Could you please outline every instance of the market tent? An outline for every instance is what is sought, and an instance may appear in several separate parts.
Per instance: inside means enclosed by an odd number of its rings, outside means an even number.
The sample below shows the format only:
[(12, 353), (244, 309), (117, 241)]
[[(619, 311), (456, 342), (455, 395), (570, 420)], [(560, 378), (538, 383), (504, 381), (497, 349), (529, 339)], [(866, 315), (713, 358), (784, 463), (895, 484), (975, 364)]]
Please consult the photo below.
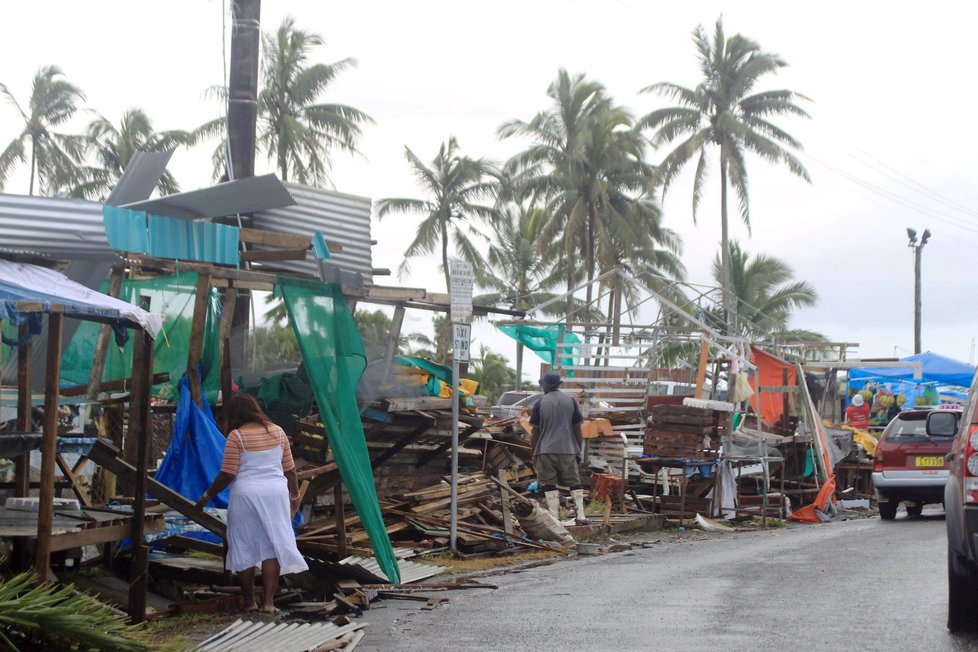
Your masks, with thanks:
[(928, 351), (923, 353), (901, 358), (901, 362), (921, 362), (923, 369), (922, 379), (913, 379), (913, 367), (871, 368), (863, 368), (851, 369), (849, 373), (850, 384), (854, 386), (862, 386), (866, 380), (895, 381), (904, 381), (918, 384), (927, 383), (937, 383), (941, 385), (949, 385), (969, 387), (975, 372), (975, 367)]

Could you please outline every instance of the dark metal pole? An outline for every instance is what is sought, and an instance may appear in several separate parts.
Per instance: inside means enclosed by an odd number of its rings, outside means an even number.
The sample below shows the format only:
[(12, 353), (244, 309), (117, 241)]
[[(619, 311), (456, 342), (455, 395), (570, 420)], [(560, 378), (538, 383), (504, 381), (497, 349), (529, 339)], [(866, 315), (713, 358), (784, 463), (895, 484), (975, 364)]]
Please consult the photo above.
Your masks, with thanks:
[(913, 247), (914, 251), (915, 292), (914, 315), (914, 354), (921, 354), (921, 254), (921, 250), (923, 243)]
[(260, 48), (260, 16), (261, 0), (234, 0), (232, 7), (232, 38), (229, 77), (227, 122), (230, 157), (230, 171), (233, 178), (238, 179), (254, 176), (257, 110), (257, 98)]

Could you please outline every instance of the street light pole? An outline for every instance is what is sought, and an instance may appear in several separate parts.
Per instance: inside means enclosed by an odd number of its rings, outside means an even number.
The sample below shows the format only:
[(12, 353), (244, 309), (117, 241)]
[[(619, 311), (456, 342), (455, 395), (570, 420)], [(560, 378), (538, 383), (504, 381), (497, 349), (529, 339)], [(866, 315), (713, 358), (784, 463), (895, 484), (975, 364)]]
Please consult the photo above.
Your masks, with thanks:
[(914, 354), (920, 354), (922, 349), (921, 342), (921, 250), (928, 241), (931, 235), (930, 229), (925, 229), (918, 244), (916, 231), (908, 227), (907, 232), (909, 241), (908, 246), (913, 249), (914, 253)]

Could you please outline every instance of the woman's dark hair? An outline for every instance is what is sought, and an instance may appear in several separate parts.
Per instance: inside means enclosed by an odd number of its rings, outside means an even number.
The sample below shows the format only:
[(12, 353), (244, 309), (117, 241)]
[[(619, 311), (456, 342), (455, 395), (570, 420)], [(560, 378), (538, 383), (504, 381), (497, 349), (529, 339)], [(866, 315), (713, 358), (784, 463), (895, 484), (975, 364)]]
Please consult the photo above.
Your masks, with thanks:
[(266, 432), (271, 421), (263, 411), (257, 401), (253, 396), (246, 394), (240, 393), (232, 396), (230, 404), (229, 432), (234, 430), (248, 423), (259, 423), (264, 424)]

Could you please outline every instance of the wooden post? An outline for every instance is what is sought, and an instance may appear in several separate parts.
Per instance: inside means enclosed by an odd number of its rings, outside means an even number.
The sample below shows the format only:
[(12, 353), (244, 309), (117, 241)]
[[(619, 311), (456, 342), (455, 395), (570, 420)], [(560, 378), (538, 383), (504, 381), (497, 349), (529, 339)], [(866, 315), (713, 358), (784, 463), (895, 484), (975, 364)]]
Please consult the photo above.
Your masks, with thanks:
[(230, 420), (230, 410), (231, 398), (233, 393), (232, 386), (231, 359), (232, 355), (231, 342), (231, 333), (237, 298), (238, 289), (230, 282), (224, 294), (219, 331), (220, 353), (220, 369), (222, 393), (222, 432), (228, 432)]
[[(783, 403), (782, 408), (782, 427), (781, 435), (785, 436), (787, 433), (789, 405), (789, 393), (785, 390), (782, 394), (782, 399)], [(782, 386), (787, 388), (789, 381), (789, 372), (787, 368), (782, 368)]]
[(703, 391), (705, 384), (706, 367), (708, 363), (709, 347), (709, 343), (705, 336), (701, 338), (701, 346), (698, 365), (697, 369), (696, 382), (694, 393), (695, 398), (703, 398)]
[[(22, 323), (19, 328), (19, 338), (27, 340), (18, 347), (17, 359), (18, 369), (17, 418), (17, 429), (21, 432), (33, 432), (31, 374), (32, 340), (27, 338), (28, 330), (26, 323)], [(15, 458), (15, 497), (25, 497), (29, 495), (30, 485), (30, 452), (24, 452)], [(16, 537), (13, 541), (12, 556), (12, 564), (15, 571), (24, 571), (29, 568), (30, 563), (26, 539)]]
[(399, 304), (395, 309), (391, 324), (387, 335), (385, 339), (385, 346), (383, 362), (383, 375), (382, 382), (385, 382), (389, 376), (393, 362), (393, 358), (396, 351), (405, 313), (405, 307)]
[[(32, 339), (28, 339), (18, 347), (18, 384), (17, 407), (17, 429), (21, 432), (32, 432), (32, 403), (30, 363), (32, 351)], [(15, 496), (22, 497), (29, 495), (30, 477), (30, 454), (26, 452), (17, 457), (15, 469)], [(28, 334), (27, 325), (22, 323), (19, 328), (19, 335), (21, 339), (27, 338)]]
[(347, 555), (347, 540), (345, 524), (345, 513), (343, 499), (343, 487), (342, 482), (338, 482), (334, 487), (334, 504), (337, 539), (337, 552), (341, 559)]
[(53, 517), (54, 477), (55, 457), (57, 453), (58, 393), (60, 382), (60, 364), (62, 349), (61, 340), (63, 328), (63, 313), (53, 312), (48, 315), (48, 335), (46, 363), (44, 427), (41, 454), (40, 499), (39, 497), (35, 569), (39, 581), (46, 581), (48, 577)]
[(187, 377), (193, 401), (202, 407), (202, 398), (200, 382), (197, 369), (202, 353), (210, 288), (210, 276), (205, 273), (199, 273), (195, 297), (195, 301), (191, 333), (191, 337), (188, 348), (188, 354)]
[(148, 578), (148, 549), (144, 541), (147, 477), (149, 462), (149, 400), (153, 365), (152, 340), (146, 331), (138, 330), (134, 341), (132, 364), (132, 385), (128, 428), (137, 444), (135, 489), (131, 527), (132, 557), (128, 611), (131, 621), (137, 623), (145, 621), (146, 597)]
[[(88, 387), (86, 393), (86, 399), (90, 401), (94, 400), (100, 391), (112, 329), (109, 325), (103, 324), (99, 330), (91, 367)], [(123, 274), (122, 266), (115, 266), (111, 272), (108, 295), (117, 298), (120, 292)]]

